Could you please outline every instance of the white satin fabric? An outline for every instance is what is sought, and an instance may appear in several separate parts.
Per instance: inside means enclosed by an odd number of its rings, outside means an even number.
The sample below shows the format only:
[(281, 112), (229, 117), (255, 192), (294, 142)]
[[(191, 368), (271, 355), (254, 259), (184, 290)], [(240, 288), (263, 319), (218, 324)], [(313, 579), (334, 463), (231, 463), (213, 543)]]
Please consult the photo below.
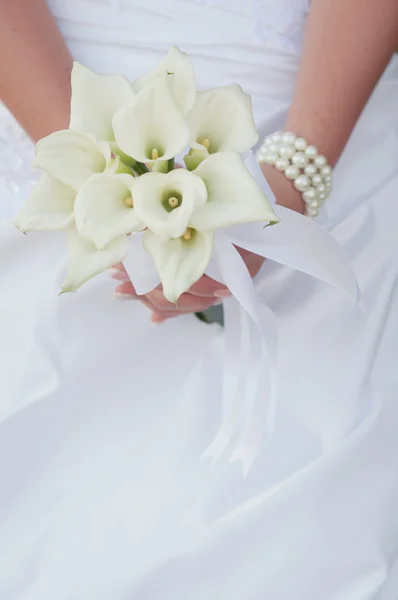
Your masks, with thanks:
[[(366, 317), (340, 290), (268, 260), (255, 284), (276, 316), (278, 332), (277, 403), (274, 432), (268, 434), (246, 479), (239, 464), (221, 458), (214, 466), (200, 459), (219, 428), (221, 408), (221, 379), (226, 331), (188, 316), (152, 326), (146, 308), (133, 301), (118, 302), (112, 298), (113, 283), (104, 275), (89, 283), (78, 294), (57, 296), (65, 265), (62, 234), (19, 234), (8, 217), (33, 178), (24, 166), (30, 150), (5, 113), (1, 117), (3, 176), (0, 180), (4, 218), (0, 223), (0, 597), (9, 600), (229, 600), (396, 600), (398, 581), (397, 369), (398, 337), (398, 239), (395, 222), (398, 215), (398, 72), (394, 62), (377, 88), (337, 168), (333, 194), (319, 220), (345, 249), (360, 285)], [(120, 72), (133, 78), (154, 64), (173, 43), (193, 54), (200, 88), (237, 81), (253, 96), (256, 118), (262, 134), (280, 127), (289, 103), (299, 60), (290, 17), (301, 20), (307, 3), (291, 1), (279, 21), (270, 17), (269, 30), (282, 32), (280, 36), (257, 35), (266, 3), (235, 0), (181, 1), (51, 1), (51, 5), (75, 57), (96, 70)], [(17, 169), (15, 160), (5, 162), (12, 154), (22, 161)], [(243, 418), (248, 398), (242, 397)]]

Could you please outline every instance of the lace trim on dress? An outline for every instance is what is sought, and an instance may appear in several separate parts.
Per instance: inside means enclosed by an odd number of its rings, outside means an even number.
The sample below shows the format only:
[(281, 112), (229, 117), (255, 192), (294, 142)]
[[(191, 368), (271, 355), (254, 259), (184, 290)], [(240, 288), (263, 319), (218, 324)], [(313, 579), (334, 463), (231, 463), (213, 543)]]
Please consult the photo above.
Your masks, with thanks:
[(25, 198), (33, 188), (37, 181), (38, 176), (37, 171), (30, 167), (34, 152), (33, 144), (23, 130), (5, 107), (0, 102), (0, 219), (5, 218), (10, 218), (16, 215), (23, 203)]

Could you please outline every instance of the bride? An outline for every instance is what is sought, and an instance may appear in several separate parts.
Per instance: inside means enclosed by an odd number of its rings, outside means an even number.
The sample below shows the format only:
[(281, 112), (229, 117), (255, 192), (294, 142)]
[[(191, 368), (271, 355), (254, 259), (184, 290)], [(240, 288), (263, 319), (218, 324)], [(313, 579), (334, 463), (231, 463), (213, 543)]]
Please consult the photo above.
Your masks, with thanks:
[[(398, 42), (398, 6), (396, 0), (218, 0), (49, 0), (0, 1), (0, 90), (3, 101), (0, 116), (0, 597), (5, 600), (302, 600), (396, 600), (398, 585), (398, 419), (396, 358), (398, 354), (398, 239), (395, 220), (398, 216), (398, 64), (391, 58)], [(69, 126), (71, 57), (97, 72), (120, 73), (133, 80), (156, 65), (173, 44), (192, 55), (199, 90), (238, 82), (251, 97), (261, 138), (280, 129), (290, 132), (295, 155), (310, 143), (333, 169), (333, 189), (316, 219), (346, 251), (360, 286), (366, 316), (336, 289), (303, 274), (241, 251), (259, 292), (276, 316), (278, 329), (277, 402), (274, 428), (266, 434), (247, 477), (226, 452), (215, 464), (200, 459), (217, 432), (220, 419), (224, 337), (227, 332), (217, 323), (205, 324), (193, 314), (228, 300), (229, 290), (205, 276), (181, 300), (177, 308), (166, 301), (160, 288), (138, 297), (121, 265), (86, 284), (77, 294), (57, 296), (63, 273), (63, 244), (57, 233), (21, 235), (11, 224), (37, 176), (30, 167), (32, 141)], [(278, 203), (298, 212), (309, 212), (311, 196), (295, 188), (271, 152), (257, 155)]]

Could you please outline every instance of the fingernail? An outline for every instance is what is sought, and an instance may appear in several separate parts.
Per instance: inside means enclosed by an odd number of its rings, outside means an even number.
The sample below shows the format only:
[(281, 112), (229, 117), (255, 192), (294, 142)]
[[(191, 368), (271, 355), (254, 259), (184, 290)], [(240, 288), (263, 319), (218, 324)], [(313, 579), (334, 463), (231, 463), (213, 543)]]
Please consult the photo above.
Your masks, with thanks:
[(124, 282), (129, 280), (129, 278), (126, 272), (119, 270), (115, 268), (110, 268), (112, 269), (108, 269), (108, 273), (111, 278), (117, 280), (122, 281)]
[(157, 313), (152, 313), (151, 319), (154, 324), (158, 324), (163, 323), (166, 319), (161, 315), (155, 314)]
[(121, 300), (133, 299), (136, 297), (132, 294), (131, 294), (119, 292), (115, 291), (117, 292), (114, 292), (114, 296), (116, 299)]
[(226, 298), (231, 296), (231, 292), (228, 290), (219, 290), (215, 292), (214, 291), (214, 296), (220, 298)]

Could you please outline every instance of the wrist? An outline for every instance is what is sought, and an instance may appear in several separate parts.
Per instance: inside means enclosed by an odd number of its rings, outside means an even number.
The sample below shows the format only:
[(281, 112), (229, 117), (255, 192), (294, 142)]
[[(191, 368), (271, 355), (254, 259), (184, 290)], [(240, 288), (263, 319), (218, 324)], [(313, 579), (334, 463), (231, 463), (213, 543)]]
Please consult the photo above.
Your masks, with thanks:
[(291, 181), (288, 180), (284, 174), (273, 167), (266, 164), (261, 164), (261, 169), (276, 198), (277, 204), (303, 214), (305, 209), (305, 205), (300, 192), (297, 191)]

